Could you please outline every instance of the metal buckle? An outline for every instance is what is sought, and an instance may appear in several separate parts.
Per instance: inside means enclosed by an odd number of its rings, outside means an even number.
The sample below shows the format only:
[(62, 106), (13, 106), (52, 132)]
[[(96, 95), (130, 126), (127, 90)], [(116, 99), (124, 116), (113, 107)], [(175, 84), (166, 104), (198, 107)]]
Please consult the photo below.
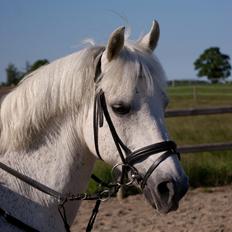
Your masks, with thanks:
[(83, 197), (82, 195), (81, 200), (86, 200), (87, 198), (87, 193), (83, 193)]
[(110, 190), (103, 190), (99, 195), (99, 200), (103, 202), (109, 200), (111, 198), (111, 194)]
[(122, 167), (126, 167), (128, 169), (127, 174), (129, 174), (128, 177), (128, 182), (124, 183), (123, 184), (123, 185), (128, 186), (132, 185), (137, 178), (138, 178), (139, 174), (137, 170), (137, 169), (132, 166), (128, 165), (130, 164), (119, 163), (114, 166), (113, 167), (111, 171), (111, 173), (113, 180), (115, 180), (120, 187), (122, 184), (118, 182), (118, 179), (116, 175), (117, 171), (117, 168), (121, 166)]

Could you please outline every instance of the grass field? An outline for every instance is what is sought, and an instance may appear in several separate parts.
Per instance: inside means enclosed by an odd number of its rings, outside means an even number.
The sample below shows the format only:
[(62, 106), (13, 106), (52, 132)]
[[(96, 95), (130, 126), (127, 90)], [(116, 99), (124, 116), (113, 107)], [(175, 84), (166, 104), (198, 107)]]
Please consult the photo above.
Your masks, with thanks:
[[(221, 115), (199, 116), (189, 117), (167, 118), (166, 123), (169, 131), (170, 137), (173, 140), (179, 145), (185, 145), (205, 143), (213, 143), (231, 141), (232, 137), (232, 114)], [(182, 163), (186, 172), (190, 179), (190, 184), (192, 187), (203, 186), (214, 186), (232, 183), (232, 151), (224, 151), (226, 152), (221, 152), (186, 154), (182, 155)], [(232, 85), (200, 85), (196, 86), (176, 86), (168, 88), (168, 93), (170, 100), (169, 109), (191, 108), (200, 107), (232, 106)], [(103, 178), (110, 181), (110, 167), (98, 161), (95, 168), (95, 173)], [(94, 183), (90, 181), (89, 191), (95, 191), (96, 187)]]
[[(232, 140), (232, 114), (220, 114), (222, 115), (199, 116), (187, 117), (167, 118), (166, 121), (171, 138), (176, 141), (178, 145), (196, 144), (205, 143), (214, 143), (230, 141)], [(214, 186), (232, 183), (232, 151), (224, 151), (226, 152), (221, 152), (186, 154), (182, 156), (182, 162), (185, 169), (190, 178), (190, 183), (192, 187), (201, 186)], [(232, 85), (210, 85), (204, 86), (186, 86), (170, 87), (168, 91), (170, 99), (169, 109), (189, 108), (200, 107), (232, 106)]]

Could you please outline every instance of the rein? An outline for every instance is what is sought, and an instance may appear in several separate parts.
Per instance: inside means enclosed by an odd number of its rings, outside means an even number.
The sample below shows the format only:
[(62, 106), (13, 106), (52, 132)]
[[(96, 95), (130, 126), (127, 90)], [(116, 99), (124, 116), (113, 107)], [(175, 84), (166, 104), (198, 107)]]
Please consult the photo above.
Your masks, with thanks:
[[(103, 125), (105, 119), (108, 125), (117, 150), (121, 159), (121, 163), (115, 165), (112, 169), (112, 177), (117, 167), (121, 166), (122, 170), (120, 180), (116, 180), (111, 183), (106, 183), (93, 174), (90, 177), (104, 189), (95, 193), (97, 194), (90, 195), (86, 193), (81, 193), (76, 195), (60, 193), (37, 181), (23, 174), (0, 162), (0, 168), (36, 189), (58, 200), (58, 210), (62, 219), (66, 232), (70, 232), (70, 227), (67, 220), (65, 209), (65, 205), (68, 201), (83, 200), (97, 200), (88, 223), (86, 230), (88, 232), (92, 230), (101, 202), (108, 200), (111, 196), (115, 195), (122, 186), (131, 185), (136, 181), (140, 186), (143, 191), (145, 187), (148, 179), (152, 173), (158, 166), (163, 161), (170, 156), (175, 155), (180, 159), (180, 155), (176, 150), (176, 144), (172, 141), (166, 141), (149, 145), (134, 151), (131, 151), (121, 140), (117, 133), (108, 111), (105, 96), (103, 91), (99, 90), (95, 96), (94, 102), (93, 123), (94, 139), (96, 154), (103, 161), (99, 151), (98, 134), (99, 130)], [(27, 231), (37, 232), (39, 231), (14, 217), (4, 210), (0, 208), (0, 214), (6, 221), (22, 230)], [(164, 152), (150, 167), (144, 176), (134, 167), (135, 164), (143, 161), (152, 155), (154, 155), (161, 152)], [(96, 84), (102, 79), (101, 62), (102, 51), (98, 58), (99, 59), (97, 64), (94, 81)]]
[[(31, 186), (36, 189), (58, 200), (58, 210), (63, 222), (66, 232), (70, 232), (70, 227), (67, 221), (65, 209), (65, 205), (68, 201), (83, 200), (96, 200), (96, 203), (86, 229), (87, 232), (91, 231), (101, 202), (109, 199), (110, 197), (118, 192), (120, 186), (116, 183), (117, 184), (110, 183), (106, 183), (93, 174), (92, 174), (91, 178), (101, 186), (107, 188), (94, 194), (90, 195), (86, 193), (82, 193), (75, 195), (69, 194), (65, 194), (58, 192), (39, 182), (23, 174), (0, 162), (0, 168), (10, 174)], [(16, 218), (6, 211), (0, 207), (0, 215), (9, 223), (17, 227), (22, 230), (32, 232), (38, 232), (38, 230), (30, 226)]]

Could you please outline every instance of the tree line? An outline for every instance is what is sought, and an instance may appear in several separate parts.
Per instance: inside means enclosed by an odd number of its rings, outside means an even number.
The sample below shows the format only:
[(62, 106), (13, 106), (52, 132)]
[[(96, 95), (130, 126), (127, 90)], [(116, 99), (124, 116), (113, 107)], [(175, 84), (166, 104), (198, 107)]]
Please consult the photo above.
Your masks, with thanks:
[(8, 64), (7, 68), (6, 69), (6, 85), (9, 86), (13, 85), (17, 85), (20, 80), (24, 78), (27, 75), (40, 67), (49, 63), (50, 62), (46, 59), (40, 59), (31, 64), (28, 62), (26, 62), (26, 66), (24, 71), (20, 71), (13, 63)]
[[(197, 73), (198, 77), (207, 77), (210, 82), (213, 83), (217, 83), (227, 78), (231, 75), (231, 71), (230, 58), (228, 55), (221, 53), (219, 48), (217, 47), (211, 47), (203, 51), (203, 52), (196, 60), (193, 65), (196, 71), (197, 69)], [(6, 85), (17, 85), (18, 82), (25, 76), (42, 66), (49, 63), (50, 62), (46, 59), (41, 59), (36, 61), (32, 64), (26, 63), (26, 67), (24, 72), (18, 70), (18, 69), (15, 65), (11, 63), (7, 66), (6, 71)]]

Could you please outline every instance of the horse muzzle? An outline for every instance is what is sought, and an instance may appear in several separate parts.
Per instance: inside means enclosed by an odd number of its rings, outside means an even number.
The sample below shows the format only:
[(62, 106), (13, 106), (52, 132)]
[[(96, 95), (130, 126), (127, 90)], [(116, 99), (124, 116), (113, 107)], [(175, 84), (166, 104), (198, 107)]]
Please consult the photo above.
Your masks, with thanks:
[(144, 193), (145, 197), (147, 200), (152, 206), (154, 208), (158, 210), (158, 212), (165, 214), (171, 211), (173, 211), (177, 210), (179, 206), (179, 202), (184, 195), (185, 195), (188, 190), (189, 185), (187, 176), (183, 175), (179, 180), (173, 180), (172, 178), (168, 179), (162, 179), (156, 184), (151, 185), (151, 181), (148, 180), (147, 185), (144, 189)]

